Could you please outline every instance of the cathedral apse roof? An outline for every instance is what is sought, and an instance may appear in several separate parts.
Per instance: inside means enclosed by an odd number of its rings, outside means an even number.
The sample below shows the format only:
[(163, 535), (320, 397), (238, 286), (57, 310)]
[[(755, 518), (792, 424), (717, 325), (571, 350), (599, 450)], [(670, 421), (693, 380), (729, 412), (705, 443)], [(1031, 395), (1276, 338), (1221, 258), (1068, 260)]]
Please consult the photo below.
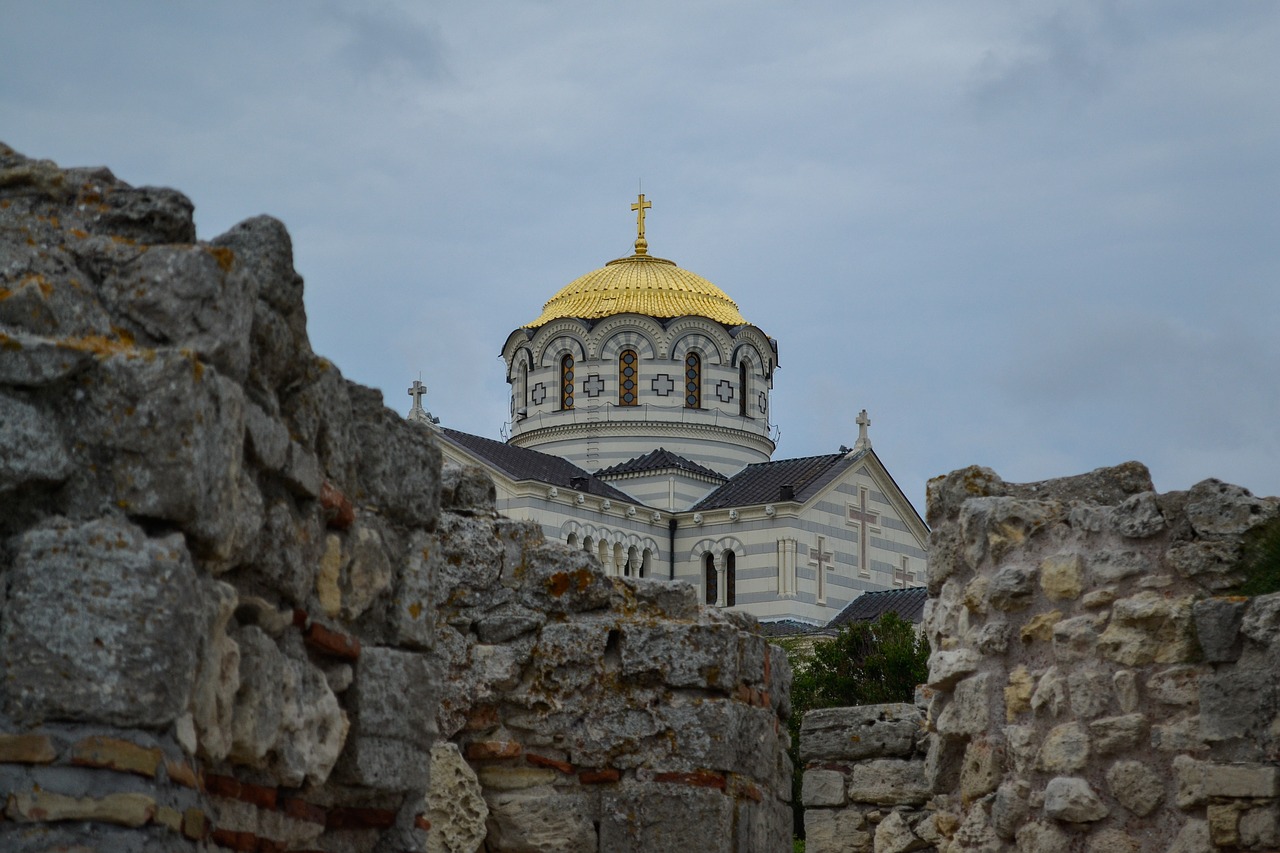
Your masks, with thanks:
[(440, 433), (450, 441), (477, 456), (516, 481), (531, 480), (634, 504), (633, 499), (604, 481), (560, 457), (447, 428), (441, 428)]
[(840, 452), (826, 455), (788, 459), (749, 465), (694, 506), (693, 510), (704, 510), (785, 501), (797, 501), (802, 503), (829, 483), (844, 469), (870, 451), (865, 450), (853, 455)]
[(722, 482), (727, 479), (717, 472), (661, 447), (651, 452), (596, 472), (596, 476), (602, 478), (653, 473), (661, 471), (679, 470)]

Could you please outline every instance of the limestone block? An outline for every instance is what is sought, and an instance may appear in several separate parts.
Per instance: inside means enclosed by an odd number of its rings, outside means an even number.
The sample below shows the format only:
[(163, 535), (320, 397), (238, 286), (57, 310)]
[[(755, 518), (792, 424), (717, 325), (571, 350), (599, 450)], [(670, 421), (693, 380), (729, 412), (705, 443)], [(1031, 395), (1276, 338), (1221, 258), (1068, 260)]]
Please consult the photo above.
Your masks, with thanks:
[(1137, 837), (1130, 835), (1119, 829), (1111, 828), (1105, 828), (1089, 836), (1085, 853), (1142, 853), (1144, 834)]
[(1223, 764), (1205, 763), (1202, 768), (1202, 781), (1204, 794), (1209, 797), (1237, 797), (1258, 798), (1275, 797), (1280, 795), (1280, 767), (1275, 765), (1251, 764)]
[(354, 734), (401, 740), (426, 752), (436, 736), (433, 721), (436, 692), (436, 680), (428, 659), (425, 655), (383, 647), (365, 646), (356, 665), (355, 680), (347, 695)]
[(751, 853), (768, 850), (786, 850), (792, 843), (794, 819), (789, 805), (779, 800), (767, 797), (759, 803), (749, 797), (737, 799), (734, 804), (735, 835), (733, 849), (734, 853)]
[(1041, 588), (1049, 600), (1072, 601), (1078, 599), (1084, 588), (1085, 571), (1083, 557), (1078, 553), (1069, 552), (1052, 555), (1043, 559), (1040, 565), (1039, 580)]
[(915, 834), (906, 820), (899, 811), (892, 811), (877, 825), (874, 836), (874, 853), (905, 853), (930, 846)]
[(1150, 742), (1153, 747), (1161, 751), (1170, 753), (1203, 751), (1206, 747), (1200, 715), (1184, 714), (1175, 717), (1167, 723), (1152, 726)]
[(152, 540), (137, 526), (121, 519), (106, 518), (77, 525), (60, 519), (22, 534), (17, 540), (11, 569), (5, 574), (8, 592), (0, 619), (0, 667), (5, 671), (4, 700), (6, 711), (18, 720), (35, 722), (48, 717), (161, 728), (185, 711), (208, 614), (203, 611), (192, 561), (180, 534)]
[(604, 671), (604, 654), (609, 641), (610, 628), (607, 624), (591, 622), (553, 622), (544, 626), (539, 635), (535, 665), (538, 670), (538, 680), (544, 685), (565, 691), (583, 690), (598, 682)]
[(849, 778), (847, 795), (850, 802), (872, 803), (880, 805), (918, 805), (927, 800), (931, 793), (925, 781), (924, 762), (917, 760), (887, 759), (870, 759), (854, 765)]
[(1130, 666), (1153, 663), (1173, 663), (1185, 661), (1193, 654), (1195, 648), (1190, 629), (1192, 598), (1186, 597), (1169, 599), (1156, 592), (1145, 591), (1114, 602), (1110, 624), (1099, 639), (1098, 647), (1103, 656), (1122, 665)]
[(238, 599), (234, 588), (227, 584), (210, 580), (204, 584), (201, 596), (206, 611), (207, 637), (201, 652), (190, 702), (191, 715), (197, 747), (190, 750), (211, 761), (221, 761), (229, 752), (233, 740), (232, 725), (236, 694), (239, 688), (240, 647), (227, 633), (227, 627), (236, 608)]
[(950, 791), (958, 786), (963, 764), (964, 751), (966, 747), (965, 741), (940, 736), (936, 734), (929, 734), (927, 741), (928, 745), (925, 760), (924, 772), (927, 786), (933, 791)]
[(1083, 615), (1057, 622), (1053, 627), (1053, 648), (1055, 660), (1061, 663), (1093, 660), (1095, 654), (1101, 620), (1096, 615)]
[(326, 781), (339, 758), (346, 741), (349, 725), (324, 673), (307, 661), (286, 658), (282, 672), (283, 677), (278, 687), (282, 697), (279, 736), (273, 747), (269, 767), (274, 777), (283, 785), (299, 787), (304, 784), (319, 785)]
[(1182, 809), (1190, 809), (1205, 805), (1207, 798), (1204, 789), (1204, 769), (1207, 762), (1200, 761), (1188, 755), (1179, 755), (1174, 757), (1172, 764), (1176, 783), (1175, 804)]
[(1129, 497), (1113, 509), (1112, 518), (1115, 531), (1126, 538), (1148, 538), (1155, 535), (1165, 529), (1166, 524), (1164, 516), (1160, 509), (1156, 494), (1152, 492), (1146, 492)]
[(482, 643), (504, 643), (538, 630), (546, 621), (545, 614), (532, 610), (514, 602), (507, 602), (480, 617), (475, 624), (477, 635)]
[[(24, 334), (16, 329), (11, 328), (0, 334), (0, 345), (4, 348), (5, 358), (0, 361), (0, 385), (27, 387), (41, 387), (74, 376), (87, 368), (93, 359), (92, 353), (66, 346), (62, 340)], [(16, 294), (28, 289), (20, 285), (17, 289), (9, 286), (9, 301), (14, 299)], [(0, 326), (5, 324), (0, 317)]]
[[(651, 711), (641, 708), (626, 708), (615, 715), (601, 717), (594, 725), (596, 742), (585, 744), (600, 751), (603, 757), (620, 751), (621, 745), (639, 742), (664, 730), (674, 732), (675, 738), (673, 753), (690, 768), (714, 768), (742, 774), (760, 780), (773, 779), (778, 769), (775, 756), (781, 745), (772, 710), (729, 701), (707, 702), (675, 702)], [(581, 745), (571, 753), (575, 763), (591, 763), (580, 756)]]
[(432, 746), (430, 760), (430, 782), (425, 801), (425, 809), (432, 826), (427, 839), (427, 853), (476, 853), (485, 839), (487, 818), (489, 811), (475, 773), (462, 757), (456, 744), (444, 742)]
[(731, 624), (699, 624), (660, 623), (652, 625), (628, 624), (622, 629), (619, 645), (621, 660), (620, 675), (624, 678), (639, 678), (655, 675), (671, 687), (710, 687), (731, 688), (738, 683), (739, 630)]
[(1212, 853), (1213, 849), (1208, 822), (1200, 819), (1190, 819), (1182, 826), (1167, 853)]
[(1054, 610), (1037, 614), (1025, 622), (1020, 632), (1020, 638), (1024, 645), (1034, 641), (1044, 642), (1054, 638), (1055, 626), (1062, 618), (1063, 614), (1058, 610)]
[(1000, 568), (992, 577), (988, 594), (990, 605), (999, 611), (1014, 611), (1026, 609), (1030, 606), (1035, 592), (1038, 576), (1038, 567), (1030, 566), (1013, 565)]
[[(64, 445), (56, 418), (51, 411), (43, 410), (20, 398), (7, 393), (0, 393), (0, 495), (31, 483), (53, 484), (62, 482), (72, 473), (74, 465)], [(6, 358), (10, 357), (8, 349), (3, 348)]]
[(1107, 770), (1106, 777), (1111, 793), (1120, 804), (1131, 812), (1140, 817), (1150, 814), (1164, 797), (1164, 782), (1161, 776), (1144, 763), (1134, 760), (1123, 760), (1115, 763)]
[(1196, 533), (1203, 538), (1216, 538), (1239, 535), (1276, 516), (1279, 505), (1275, 499), (1257, 498), (1244, 488), (1213, 479), (1207, 479), (1193, 486), (1187, 493), (1186, 515)]
[(801, 800), (806, 807), (838, 807), (845, 805), (845, 779), (843, 773), (833, 770), (812, 769), (803, 772)]
[[(392, 639), (396, 645), (413, 650), (431, 649), (435, 634), (435, 609), (433, 595), (436, 576), (439, 570), (438, 557), (440, 550), (435, 539), (422, 531), (417, 531), (410, 537), (403, 562), (398, 567), (388, 614)], [(481, 642), (501, 642), (513, 637), (500, 630), (478, 630)]]
[(949, 736), (974, 736), (985, 732), (991, 724), (991, 705), (994, 677), (991, 673), (982, 673), (970, 677), (958, 683), (949, 702), (938, 717), (936, 727), (939, 733)]
[(356, 503), (373, 503), (388, 520), (407, 526), (428, 529), (435, 525), (439, 513), (441, 453), (433, 440), (425, 439), (421, 428), (379, 404), (357, 404), (357, 395), (353, 393), (351, 430), (360, 437), (357, 465), (361, 490), (349, 496)]
[(98, 798), (79, 798), (48, 791), (36, 790), (29, 793), (10, 793), (4, 812), (8, 819), (21, 822), (70, 821), (92, 821), (131, 827), (142, 827), (155, 816), (156, 804), (154, 798), (138, 793), (114, 793)]
[(1084, 608), (1094, 610), (1109, 607), (1118, 597), (1118, 588), (1114, 586), (1105, 586), (1091, 590), (1083, 595), (1080, 601)]
[(350, 551), (350, 560), (344, 573), (341, 615), (347, 622), (353, 622), (366, 612), (376, 598), (390, 587), (393, 579), (393, 572), (376, 516), (358, 516), (347, 535)]
[(290, 438), (287, 428), (279, 421), (251, 400), (246, 400), (245, 411), (246, 445), (254, 461), (268, 471), (279, 472), (286, 463)]
[(1050, 666), (1040, 678), (1031, 699), (1031, 707), (1037, 711), (1045, 710), (1049, 716), (1055, 717), (1060, 716), (1067, 707), (1068, 697), (1068, 683), (1064, 672), (1056, 666)]
[(1210, 663), (1231, 662), (1239, 659), (1242, 645), (1240, 631), (1245, 612), (1246, 600), (1238, 598), (1211, 598), (1198, 601), (1193, 605), (1193, 617), (1197, 638), (1205, 660)]
[(962, 596), (962, 602), (966, 609), (977, 615), (985, 615), (988, 610), (987, 598), (990, 585), (990, 578), (984, 575), (979, 575), (972, 578), (964, 588)]
[(1030, 810), (1029, 801), (1031, 790), (1030, 784), (1022, 780), (1004, 782), (998, 788), (991, 805), (991, 821), (992, 827), (1000, 838), (1007, 840), (1013, 839), (1017, 831), (1025, 822)]
[(1112, 680), (1116, 698), (1121, 710), (1125, 713), (1131, 713), (1137, 710), (1139, 701), (1139, 695), (1136, 674), (1127, 670), (1121, 670), (1114, 673)]
[(984, 656), (998, 656), (1004, 654), (1007, 649), (1012, 629), (1008, 622), (998, 621), (984, 623), (972, 633), (971, 645)]
[(1100, 756), (1110, 755), (1126, 751), (1135, 747), (1146, 737), (1148, 724), (1145, 715), (1138, 713), (1098, 719), (1089, 723), (1088, 727), (1093, 751)]
[[(733, 801), (715, 789), (677, 785), (635, 784), (606, 793), (601, 798), (599, 844), (600, 850), (612, 853), (644, 853), (657, 850), (677, 850), (690, 848), (711, 851), (727, 850), (732, 837)], [(594, 850), (594, 846), (563, 849)]]
[(240, 629), (235, 638), (239, 649), (239, 688), (236, 695), (231, 729), (232, 737), (230, 756), (235, 762), (255, 767), (265, 767), (267, 754), (280, 738), (283, 716), (284, 695), (280, 688), (284, 679), (285, 660), (274, 641), (255, 625)]
[(1238, 803), (1211, 803), (1207, 806), (1206, 813), (1210, 838), (1215, 847), (1234, 847), (1240, 844), (1239, 829), (1239, 817), (1243, 807)]
[(1090, 742), (1084, 726), (1078, 722), (1073, 721), (1055, 727), (1049, 731), (1040, 748), (1037, 763), (1040, 769), (1055, 773), (1070, 772), (1082, 769), (1088, 761)]
[(1077, 717), (1083, 720), (1091, 719), (1102, 714), (1107, 710), (1112, 694), (1112, 685), (1105, 673), (1094, 670), (1078, 669), (1070, 671), (1067, 679), (1071, 711)]
[(563, 777), (556, 769), (521, 766), (488, 766), (482, 765), (477, 774), (480, 783), (487, 792), (511, 791), (527, 789), (552, 784)]
[(805, 845), (806, 853), (873, 853), (873, 828), (867, 825), (861, 809), (807, 809), (804, 814), (804, 821), (806, 838)]
[(1238, 826), (1241, 846), (1248, 849), (1274, 849), (1280, 842), (1280, 817), (1275, 804), (1267, 805), (1248, 809), (1241, 813)]
[(439, 602), (444, 613), (458, 609), (485, 605), (493, 607), (494, 589), (498, 587), (502, 564), (502, 548), (494, 534), (492, 523), (486, 519), (463, 516), (446, 513), (441, 517), (436, 538), (438, 558), (431, 564), (436, 571), (434, 600)]
[(1059, 853), (1070, 848), (1070, 838), (1063, 830), (1056, 826), (1042, 821), (1033, 821), (1020, 828), (1016, 834), (1017, 848), (1020, 853)]
[(380, 737), (376, 735), (351, 733), (348, 738), (332, 777), (341, 782), (362, 786), (376, 791), (402, 793), (406, 791), (426, 789), (430, 766), (429, 749), (412, 745), (403, 740)]
[(1231, 666), (1202, 676), (1199, 681), (1200, 721), (1202, 735), (1206, 741), (1219, 741), (1248, 736), (1265, 731), (1277, 713), (1277, 692), (1273, 674), (1269, 670)]
[(442, 466), (440, 478), (441, 488), (441, 506), (446, 512), (466, 514), (493, 511), (496, 501), (496, 487), (491, 477), (479, 466), (458, 464), (451, 461), (445, 461)]
[(1179, 576), (1193, 580), (1211, 590), (1227, 592), (1245, 579), (1240, 569), (1241, 545), (1237, 539), (1226, 540), (1202, 540), (1171, 546), (1165, 554), (1164, 560)]
[(929, 659), (929, 679), (927, 686), (936, 690), (947, 690), (953, 688), (957, 682), (975, 672), (981, 662), (981, 657), (976, 650), (965, 648), (948, 651), (939, 651), (932, 654)]
[(1088, 560), (1088, 568), (1093, 581), (1100, 583), (1113, 583), (1145, 573), (1150, 573), (1151, 567), (1149, 559), (1141, 553), (1131, 550), (1100, 550), (1090, 553)]
[(961, 850), (965, 851), (972, 850), (996, 853), (1002, 849), (1002, 845), (989, 822), (989, 817), (985, 808), (980, 803), (977, 807), (971, 808), (964, 814), (964, 818), (952, 835), (951, 851)]
[(486, 825), (485, 849), (494, 853), (521, 853), (532, 850), (554, 853), (595, 853), (598, 849), (594, 822), (598, 817), (598, 811), (587, 796), (556, 793), (548, 787), (526, 791), (489, 793), (486, 797), (489, 814)]
[(157, 245), (126, 267), (107, 270), (99, 287), (100, 298), (120, 323), (136, 333), (140, 341), (187, 349), (231, 378), (242, 382), (248, 374), (250, 354), (250, 331), (256, 297), (256, 281), (237, 264), (233, 252), (196, 245)]
[(1109, 809), (1085, 779), (1074, 777), (1059, 777), (1050, 780), (1045, 789), (1044, 809), (1046, 816), (1056, 820), (1073, 823), (1095, 822), (1107, 816)]
[(1280, 593), (1272, 593), (1267, 595), (1258, 596), (1248, 600), (1246, 609), (1241, 622), (1241, 633), (1250, 639), (1265, 646), (1270, 646), (1280, 640)]
[(595, 558), (578, 549), (567, 551), (560, 544), (548, 543), (529, 550), (526, 554), (524, 582), (519, 590), (521, 604), (534, 610), (554, 614), (575, 613), (602, 609), (608, 605), (613, 594), (614, 580), (604, 574)]
[(1003, 776), (1007, 761), (1005, 744), (996, 740), (987, 738), (980, 738), (970, 741), (966, 748), (960, 778), (960, 794), (963, 802), (970, 803), (996, 790)]
[(1009, 673), (1007, 685), (1004, 690), (1006, 721), (1011, 722), (1020, 714), (1031, 709), (1031, 699), (1035, 685), (1034, 679), (1024, 665), (1019, 665)]
[(1212, 672), (1208, 667), (1191, 665), (1180, 665), (1158, 671), (1149, 676), (1145, 685), (1147, 695), (1152, 699), (1165, 705), (1188, 706), (1195, 705), (1198, 701), (1200, 678)]
[(800, 739), (800, 757), (802, 761), (821, 760), (856, 760), (872, 757), (905, 757), (912, 754), (923, 725), (923, 716), (917, 707), (905, 703), (822, 709), (807, 712), (802, 720)]

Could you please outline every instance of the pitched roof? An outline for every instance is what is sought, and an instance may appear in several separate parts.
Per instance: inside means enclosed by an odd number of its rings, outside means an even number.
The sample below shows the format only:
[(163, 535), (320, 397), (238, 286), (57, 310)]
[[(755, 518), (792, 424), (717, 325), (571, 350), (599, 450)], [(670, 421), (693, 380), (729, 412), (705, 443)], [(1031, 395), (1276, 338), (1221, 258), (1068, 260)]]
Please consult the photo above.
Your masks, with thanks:
[(913, 587), (902, 589), (892, 589), (863, 593), (853, 600), (835, 617), (827, 624), (826, 629), (834, 629), (850, 623), (862, 621), (873, 621), (891, 611), (910, 623), (918, 624), (922, 621), (924, 608), (928, 596), (926, 587)]
[(634, 499), (586, 471), (559, 457), (447, 428), (441, 428), (440, 433), (443, 438), (468, 451), (516, 481), (532, 480), (629, 503), (635, 503)]
[(869, 451), (864, 450), (852, 455), (840, 453), (751, 464), (708, 495), (691, 509), (702, 510), (767, 503), (783, 500), (780, 491), (783, 486), (792, 486), (794, 496), (786, 499), (803, 502), (829, 483), (841, 472)]
[(675, 469), (718, 480), (722, 482), (726, 480), (724, 476), (715, 471), (698, 464), (684, 457), (660, 447), (646, 454), (595, 472), (596, 477), (614, 477), (629, 474), (640, 474)]
[(795, 620), (783, 619), (763, 622), (759, 623), (760, 634), (766, 638), (791, 636), (809, 634), (817, 630), (817, 626)]

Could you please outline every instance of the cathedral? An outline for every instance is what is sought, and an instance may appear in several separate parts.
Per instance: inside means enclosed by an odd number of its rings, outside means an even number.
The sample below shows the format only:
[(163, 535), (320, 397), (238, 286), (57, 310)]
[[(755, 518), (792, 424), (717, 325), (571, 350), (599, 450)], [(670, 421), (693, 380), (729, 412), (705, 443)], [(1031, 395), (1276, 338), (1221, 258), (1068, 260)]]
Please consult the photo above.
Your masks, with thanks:
[(510, 333), (502, 349), (510, 392), (510, 436), (503, 442), (450, 429), (422, 410), (422, 383), (414, 382), (411, 417), (435, 429), (445, 458), (485, 468), (496, 484), (499, 512), (539, 523), (547, 537), (593, 553), (612, 574), (690, 581), (707, 605), (743, 610), (766, 622), (824, 626), (864, 592), (921, 586), (925, 574), (927, 528), (872, 448), (866, 411), (858, 415), (855, 444), (831, 454), (776, 460), (770, 396), (778, 363), (778, 343), (743, 317), (736, 302), (708, 280), (648, 252), (644, 221), (651, 204), (642, 193), (635, 204), (637, 234), (634, 251), (570, 282), (546, 301), (539, 316)]

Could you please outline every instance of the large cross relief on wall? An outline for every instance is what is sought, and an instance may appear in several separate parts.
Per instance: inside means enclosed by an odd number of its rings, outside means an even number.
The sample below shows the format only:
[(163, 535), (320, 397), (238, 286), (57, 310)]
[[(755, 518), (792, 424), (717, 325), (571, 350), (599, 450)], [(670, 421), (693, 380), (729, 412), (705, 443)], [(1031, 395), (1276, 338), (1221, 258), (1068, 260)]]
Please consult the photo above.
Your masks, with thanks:
[(858, 564), (860, 578), (871, 578), (869, 551), (870, 547), (870, 532), (879, 532), (880, 514), (873, 510), (868, 510), (868, 490), (864, 488), (859, 488), (859, 505), (847, 504), (847, 516), (846, 523), (858, 528), (859, 544)]

